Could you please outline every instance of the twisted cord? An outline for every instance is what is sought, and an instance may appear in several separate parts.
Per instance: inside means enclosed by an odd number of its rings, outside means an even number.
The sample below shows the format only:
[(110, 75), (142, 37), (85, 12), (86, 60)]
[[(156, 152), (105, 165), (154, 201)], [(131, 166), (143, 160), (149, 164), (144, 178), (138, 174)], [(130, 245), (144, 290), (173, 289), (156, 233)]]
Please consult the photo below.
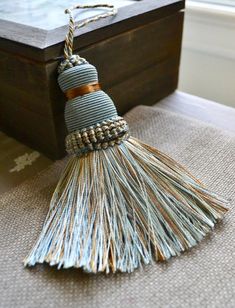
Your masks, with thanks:
[[(94, 21), (111, 16), (113, 16), (117, 14), (117, 9), (113, 6), (115, 5), (107, 4), (96, 4), (92, 5), (77, 5), (65, 10), (65, 14), (69, 14), (69, 30), (67, 34), (65, 39), (64, 54), (64, 58), (67, 59), (71, 58), (73, 54), (73, 49), (74, 31), (77, 29), (87, 25), (88, 24)], [(107, 8), (112, 10), (106, 12), (84, 20), (79, 23), (75, 24), (75, 21), (73, 16), (72, 11), (76, 9), (99, 8), (100, 7)]]
[(65, 40), (64, 53), (64, 57), (65, 59), (69, 59), (72, 55), (73, 47), (73, 41), (74, 37), (75, 25), (74, 19), (72, 15), (72, 12), (69, 12), (70, 16), (69, 17), (69, 30), (66, 36)]

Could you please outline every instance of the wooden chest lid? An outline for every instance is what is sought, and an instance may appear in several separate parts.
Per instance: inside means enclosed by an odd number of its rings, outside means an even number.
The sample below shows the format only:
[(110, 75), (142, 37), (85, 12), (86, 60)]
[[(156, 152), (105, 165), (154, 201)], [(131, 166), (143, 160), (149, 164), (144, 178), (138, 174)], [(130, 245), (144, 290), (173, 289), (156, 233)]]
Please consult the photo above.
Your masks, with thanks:
[[(23, 56), (34, 61), (45, 62), (50, 60), (54, 60), (62, 55), (63, 44), (68, 25), (67, 24), (67, 18), (62, 9), (55, 24), (47, 25), (48, 19), (45, 19), (45, 24), (41, 23), (40, 25), (32, 21), (30, 26), (28, 21), (19, 23), (15, 21), (7, 20), (8, 14), (0, 16), (0, 48), (5, 51)], [(90, 45), (106, 39), (113, 36), (151, 22), (165, 17), (175, 13), (184, 8), (184, 0), (128, 0), (124, 1), (114, 0), (109, 0), (108, 2), (120, 7), (116, 16), (97, 21), (83, 28), (79, 29), (79, 33), (76, 37), (74, 44), (74, 49), (81, 49)], [(87, 17), (82, 14), (77, 18), (81, 20)], [(2, 14), (4, 14), (3, 8), (4, 0), (2, 3)], [(88, 13), (94, 15), (100, 12), (96, 12)], [(82, 4), (82, 0), (78, 3)], [(63, 6), (67, 4), (65, 2)]]

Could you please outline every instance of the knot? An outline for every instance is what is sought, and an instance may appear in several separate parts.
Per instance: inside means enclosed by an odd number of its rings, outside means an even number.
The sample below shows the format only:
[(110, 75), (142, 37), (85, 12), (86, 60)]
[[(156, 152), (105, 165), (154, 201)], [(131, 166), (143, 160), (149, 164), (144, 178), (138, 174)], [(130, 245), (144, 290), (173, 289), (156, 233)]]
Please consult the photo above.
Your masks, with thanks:
[(64, 60), (59, 64), (58, 69), (58, 73), (60, 74), (64, 71), (75, 66), (76, 66), (87, 63), (89, 62), (84, 58), (83, 58), (78, 55), (72, 55), (72, 56)]

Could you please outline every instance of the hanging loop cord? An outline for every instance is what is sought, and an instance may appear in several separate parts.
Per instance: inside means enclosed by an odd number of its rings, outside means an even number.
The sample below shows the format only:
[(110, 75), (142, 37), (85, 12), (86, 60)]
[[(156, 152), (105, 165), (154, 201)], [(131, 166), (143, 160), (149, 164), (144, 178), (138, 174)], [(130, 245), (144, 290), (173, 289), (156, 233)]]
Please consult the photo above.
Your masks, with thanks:
[[(84, 26), (94, 21), (111, 16), (113, 16), (117, 14), (117, 9), (113, 6), (115, 5), (107, 4), (95, 4), (93, 5), (77, 5), (71, 8), (65, 10), (65, 14), (69, 14), (69, 29), (68, 34), (67, 34), (65, 39), (64, 54), (64, 58), (67, 59), (71, 58), (73, 54), (73, 48), (74, 32), (75, 30)], [(110, 9), (110, 10), (106, 12), (84, 20), (77, 24), (75, 24), (75, 21), (73, 16), (72, 11), (76, 9), (88, 9), (91, 8), (105, 8)]]

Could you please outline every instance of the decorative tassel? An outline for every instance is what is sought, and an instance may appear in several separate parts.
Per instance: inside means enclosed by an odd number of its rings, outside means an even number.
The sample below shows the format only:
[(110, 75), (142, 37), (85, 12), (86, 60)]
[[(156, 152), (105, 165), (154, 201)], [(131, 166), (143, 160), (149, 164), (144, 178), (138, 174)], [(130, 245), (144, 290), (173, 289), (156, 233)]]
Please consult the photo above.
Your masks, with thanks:
[[(82, 268), (89, 273), (106, 272), (131, 272), (143, 264), (149, 264), (152, 260), (161, 261), (166, 260), (196, 245), (214, 226), (227, 210), (224, 200), (206, 189), (203, 185), (176, 162), (156, 149), (128, 135), (128, 126), (125, 120), (119, 116), (111, 98), (100, 89), (96, 68), (83, 59), (70, 53), (66, 43), (67, 58), (59, 67), (59, 85), (68, 98), (65, 110), (65, 120), (69, 133), (66, 139), (66, 151), (72, 156), (63, 172), (52, 198), (49, 211), (39, 238), (25, 261), (25, 265), (33, 266), (37, 263), (46, 262), (59, 268)], [(66, 10), (70, 15), (70, 32), (73, 21), (71, 10)]]

